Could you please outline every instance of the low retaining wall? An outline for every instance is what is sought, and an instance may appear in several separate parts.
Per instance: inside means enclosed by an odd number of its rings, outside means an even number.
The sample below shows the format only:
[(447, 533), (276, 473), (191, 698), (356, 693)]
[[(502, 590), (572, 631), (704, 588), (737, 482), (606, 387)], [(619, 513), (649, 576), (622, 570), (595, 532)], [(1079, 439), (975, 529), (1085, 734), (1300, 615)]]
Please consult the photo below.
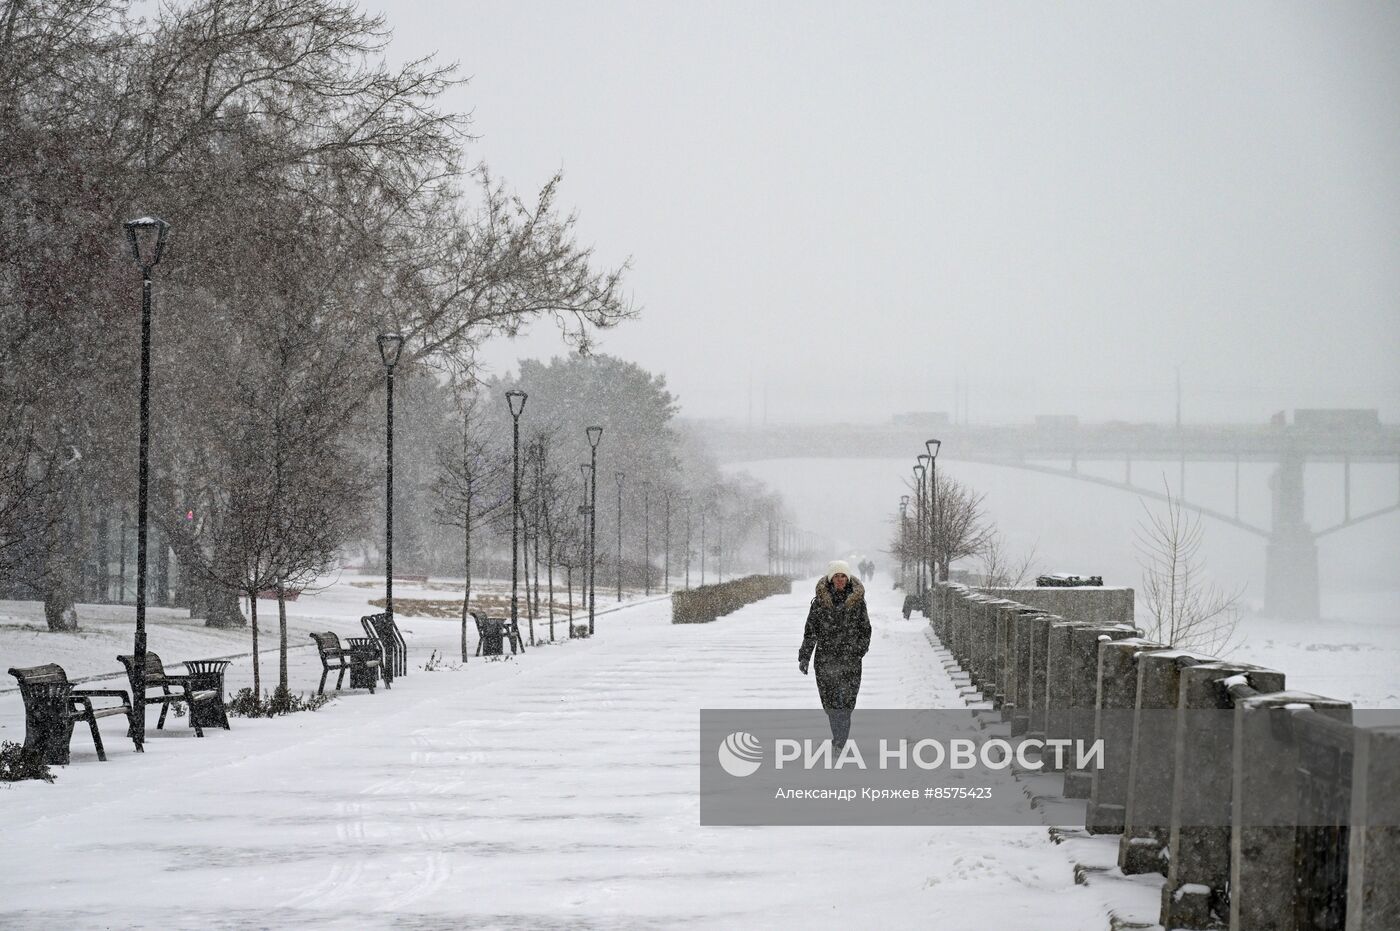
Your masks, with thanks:
[(715, 585), (706, 586), (672, 593), (672, 623), (706, 623), (733, 612), (744, 606), (774, 595), (791, 593), (792, 579), (780, 576), (754, 575)]
[[(979, 589), (939, 582), (928, 601), (932, 630), (1017, 737), (1104, 739), (1106, 756), (1101, 770), (1064, 773), (1064, 798), (1087, 798), (1086, 831), (1120, 836), (1118, 866), (1125, 874), (1163, 874), (1159, 923), (1167, 928), (1302, 931), (1321, 928), (1369, 931), (1400, 928), (1400, 746), (1400, 726), (1393, 718), (1372, 728), (1353, 726), (1350, 703), (1286, 689), (1283, 672), (1149, 642), (1132, 625), (1132, 589)], [(1263, 813), (1283, 810), (1288, 823), (1267, 822)]]
[(981, 588), (976, 591), (1002, 599), (1043, 610), (1070, 620), (1090, 622), (1103, 625), (1134, 624), (1134, 589), (1128, 588), (1086, 586), (1072, 587)]

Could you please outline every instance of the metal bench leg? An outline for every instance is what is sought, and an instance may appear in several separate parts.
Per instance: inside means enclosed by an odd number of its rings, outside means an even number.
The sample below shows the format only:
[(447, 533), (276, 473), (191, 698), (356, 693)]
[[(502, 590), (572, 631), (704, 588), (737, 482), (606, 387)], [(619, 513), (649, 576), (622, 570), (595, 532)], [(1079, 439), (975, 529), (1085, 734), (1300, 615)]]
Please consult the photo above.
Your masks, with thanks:
[[(197, 738), (204, 737), (202, 728), (199, 723), (192, 691), (188, 681), (185, 681), (184, 692), (191, 725), (195, 730)], [(165, 713), (163, 708), (162, 715)]]
[(318, 695), (323, 695), (327, 677), (329, 671), (329, 667), (323, 665), (323, 671), (318, 688)]
[(345, 674), (348, 667), (342, 662), (339, 668), (339, 671), (336, 688), (337, 692), (341, 691)]
[(89, 714), (86, 718), (90, 728), (99, 761), (106, 761), (105, 752), (101, 738), (100, 733), (95, 717)]
[[(158, 730), (163, 729), (169, 706), (168, 700), (161, 703), (161, 709), (157, 725)], [(169, 696), (168, 688), (163, 687), (163, 693)]]

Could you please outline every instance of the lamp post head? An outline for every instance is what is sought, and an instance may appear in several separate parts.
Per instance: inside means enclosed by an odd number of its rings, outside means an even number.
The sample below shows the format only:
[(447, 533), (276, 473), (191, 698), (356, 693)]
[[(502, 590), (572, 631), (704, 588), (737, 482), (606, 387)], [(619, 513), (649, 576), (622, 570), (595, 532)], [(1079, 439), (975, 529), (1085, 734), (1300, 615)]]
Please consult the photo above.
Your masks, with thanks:
[(925, 444), (928, 452), (932, 459), (936, 459), (941, 446), (941, 440), (935, 438), (927, 440)]
[(579, 467), (582, 477), (586, 483), (591, 477), (592, 467), (590, 463), (581, 463)]
[(910, 500), (910, 496), (904, 495), (899, 498), (901, 507), (907, 507), (907, 505)]
[(926, 469), (932, 460), (932, 456), (928, 454), (920, 454), (917, 459)]
[(512, 417), (518, 419), (523, 412), (528, 395), (526, 392), (516, 389), (510, 389), (505, 394)]
[(376, 339), (383, 363), (387, 369), (391, 370), (398, 364), (404, 340), (403, 335), (396, 333), (381, 334)]
[(621, 471), (617, 471), (615, 474), (615, 479), (617, 486), (621, 489), (624, 483), (625, 477), (625, 473)]
[(603, 430), (603, 426), (590, 426), (586, 428), (586, 434), (591, 448), (595, 449), (598, 447)]
[(124, 225), (130, 242), (134, 258), (138, 265), (147, 270), (159, 263), (163, 253), (169, 224), (158, 217), (146, 216), (136, 219), (126, 221)]

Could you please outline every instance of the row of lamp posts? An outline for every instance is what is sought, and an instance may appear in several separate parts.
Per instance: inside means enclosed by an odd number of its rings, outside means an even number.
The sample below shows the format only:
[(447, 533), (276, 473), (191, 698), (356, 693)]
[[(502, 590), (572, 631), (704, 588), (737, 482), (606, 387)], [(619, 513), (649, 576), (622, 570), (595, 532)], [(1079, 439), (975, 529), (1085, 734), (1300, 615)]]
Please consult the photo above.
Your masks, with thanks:
[[(152, 312), (152, 271), (163, 256), (170, 224), (157, 217), (149, 216), (127, 221), (124, 225), (133, 255), (142, 275), (142, 301), (140, 356), (136, 595), (136, 620), (134, 641), (133, 692), (138, 696), (144, 693), (147, 640), (146, 630), (149, 460), (150, 360)], [(384, 333), (376, 339), (386, 374), (385, 611), (392, 617), (394, 377), (405, 339), (399, 333)], [(590, 449), (590, 462), (581, 466), (584, 473), (586, 502), (579, 510), (588, 517), (588, 634), (595, 632), (596, 590), (596, 528), (597, 450), (604, 428), (592, 425), (585, 430)], [(519, 421), (529, 395), (522, 390), (505, 392), (513, 427), (512, 464), (512, 570), (511, 622), (518, 622), (520, 473), (519, 468)], [(621, 602), (622, 501), (625, 473), (615, 472), (617, 487), (618, 541), (617, 598)], [(137, 751), (144, 751), (144, 714), (137, 714), (132, 734)], [(648, 486), (646, 552), (649, 566), (649, 490)], [(651, 590), (648, 572), (647, 593)]]
[[(917, 463), (913, 466), (916, 496), (914, 501), (915, 545), (915, 590), (920, 599), (939, 581), (943, 580), (940, 573), (941, 561), (939, 551), (939, 516), (936, 473), (936, 461), (942, 442), (936, 438), (925, 441), (926, 452), (917, 456)], [(907, 525), (910, 496), (900, 497), (901, 530)], [(925, 573), (927, 567), (927, 585)]]

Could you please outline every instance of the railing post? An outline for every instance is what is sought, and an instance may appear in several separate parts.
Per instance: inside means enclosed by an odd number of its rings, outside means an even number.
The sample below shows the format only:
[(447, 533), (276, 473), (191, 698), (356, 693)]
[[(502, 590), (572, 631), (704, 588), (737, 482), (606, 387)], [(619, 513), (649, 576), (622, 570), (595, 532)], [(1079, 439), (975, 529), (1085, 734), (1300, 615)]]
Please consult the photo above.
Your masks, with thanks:
[(1088, 626), (1084, 621), (1059, 619), (1049, 626), (1045, 656), (1046, 674), (1046, 702), (1045, 735), (1048, 740), (1072, 737), (1072, 687), (1073, 683), (1071, 643), (1071, 632), (1076, 628)]
[[(1069, 738), (1088, 742), (1094, 739), (1098, 696), (1099, 651), (1102, 643), (1140, 636), (1141, 631), (1132, 626), (1124, 624), (1108, 625), (1089, 624), (1069, 630), (1069, 675), (1070, 679), (1069, 710)], [(1093, 772), (1089, 770), (1076, 770), (1071, 768), (1065, 775), (1063, 793), (1065, 798), (1084, 799), (1090, 798)]]
[(1043, 610), (1022, 605), (1016, 609), (1012, 620), (1011, 673), (1008, 677), (1008, 704), (1010, 708), (1010, 731), (1012, 737), (1024, 735), (1029, 728), (1031, 691), (1030, 686), (1031, 647), (1034, 620), (1045, 615)]
[[(1233, 774), (1229, 920), (1231, 929), (1262, 928), (1295, 931), (1295, 901), (1300, 879), (1296, 859), (1300, 827), (1310, 824), (1308, 813), (1296, 810), (1301, 785), (1299, 742), (1280, 726), (1279, 717), (1293, 714), (1284, 706), (1308, 707), (1349, 724), (1351, 704), (1305, 693), (1286, 692), (1258, 695), (1235, 702), (1233, 736)], [(1277, 817), (1293, 813), (1291, 819)]]
[(970, 629), (968, 670), (973, 684), (984, 697), (990, 699), (992, 690), (989, 682), (990, 678), (992, 643), (994, 635), (997, 599), (980, 593), (975, 596), (972, 613), (973, 622)]
[(1400, 873), (1400, 792), (1395, 791), (1396, 772), (1400, 772), (1400, 726), (1391, 725), (1361, 730), (1355, 749), (1352, 783), (1351, 829), (1349, 845), (1346, 931), (1386, 931), (1400, 927), (1400, 884), (1395, 879)]
[(1138, 687), (1138, 655), (1150, 651), (1164, 649), (1163, 645), (1137, 636), (1099, 643), (1094, 735), (1105, 743), (1103, 767), (1092, 772), (1088, 807), (1086, 811), (1086, 829), (1092, 834), (1122, 833), (1124, 828), (1130, 766), (1134, 739), (1134, 716)]
[(1283, 673), (1246, 664), (1214, 661), (1181, 669), (1176, 734), (1176, 753), (1167, 879), (1162, 891), (1159, 923), (1170, 929), (1207, 929), (1217, 926), (1218, 920), (1228, 915), (1227, 891), (1230, 874), (1232, 772), (1234, 726), (1230, 718), (1218, 712), (1232, 707), (1232, 700), (1222, 681), (1233, 675), (1247, 675), (1253, 688), (1264, 693), (1282, 691), (1285, 685)]
[(949, 647), (958, 663), (966, 668), (967, 663), (967, 646), (974, 596), (972, 592), (965, 589), (961, 592), (954, 610)]
[(992, 654), (993, 706), (1001, 710), (1001, 721), (1009, 721), (1011, 712), (1007, 705), (1008, 694), (1010, 690), (1009, 681), (1014, 669), (1012, 647), (1012, 633), (1017, 612), (1022, 606), (1010, 600), (1001, 600), (995, 606), (995, 630)]
[(1120, 840), (1118, 865), (1125, 875), (1167, 871), (1162, 856), (1169, 838), (1175, 773), (1177, 719), (1174, 712), (1178, 704), (1181, 663), (1207, 661), (1184, 650), (1169, 649), (1138, 654), (1137, 696), (1134, 707), (1134, 738), (1131, 751), (1124, 830)]
[(1033, 615), (1030, 638), (1028, 718), (1027, 738), (1046, 738), (1046, 717), (1048, 692), (1047, 677), (1047, 658), (1049, 631), (1054, 624), (1062, 623), (1064, 619), (1054, 614)]

